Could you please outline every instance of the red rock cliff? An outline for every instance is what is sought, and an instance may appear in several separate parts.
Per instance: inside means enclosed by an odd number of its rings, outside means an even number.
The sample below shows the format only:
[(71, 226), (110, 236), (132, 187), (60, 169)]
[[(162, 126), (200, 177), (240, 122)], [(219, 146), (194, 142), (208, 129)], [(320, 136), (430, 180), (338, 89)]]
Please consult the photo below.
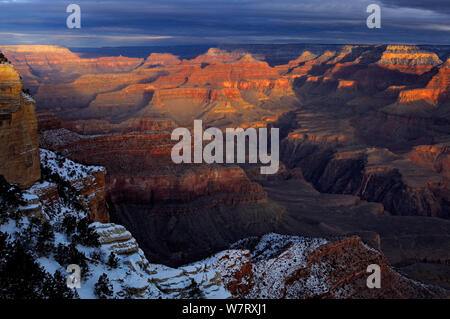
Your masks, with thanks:
[(37, 123), (35, 111), (35, 102), (30, 96), (22, 92), (23, 85), (19, 75), (11, 64), (5, 63), (1, 63), (0, 68), (0, 174), (4, 176), (9, 183), (19, 184), (21, 187), (26, 188), (30, 186), (40, 178), (39, 144), (37, 130)]

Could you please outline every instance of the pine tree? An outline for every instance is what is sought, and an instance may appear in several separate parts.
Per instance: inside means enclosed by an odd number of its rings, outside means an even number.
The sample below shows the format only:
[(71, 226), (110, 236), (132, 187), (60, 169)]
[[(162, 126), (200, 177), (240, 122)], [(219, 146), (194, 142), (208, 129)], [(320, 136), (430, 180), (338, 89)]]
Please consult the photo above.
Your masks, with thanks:
[(76, 290), (73, 291), (68, 288), (66, 283), (66, 279), (58, 269), (53, 276), (48, 275), (43, 285), (43, 293), (47, 298), (52, 299), (72, 299), (76, 298)]
[(61, 266), (66, 267), (71, 264), (75, 264), (81, 267), (82, 274), (81, 272), (82, 278), (86, 278), (89, 274), (89, 268), (86, 256), (76, 248), (76, 244), (72, 243), (68, 246), (66, 246), (60, 243), (57, 248), (55, 255), (55, 259)]
[(37, 252), (41, 255), (47, 256), (53, 249), (53, 245), (55, 237), (54, 234), (53, 230), (49, 222), (45, 221), (42, 225), (39, 232), (37, 236), (37, 242), (36, 246)]
[(191, 299), (199, 299), (204, 298), (203, 292), (201, 290), (197, 282), (192, 278), (191, 279), (191, 283), (189, 287), (188, 288), (188, 297)]
[(64, 231), (66, 234), (67, 235), (71, 235), (75, 232), (77, 225), (77, 221), (76, 217), (71, 215), (66, 215), (68, 216), (65, 216), (62, 222), (62, 226)]
[(3, 259), (8, 255), (10, 249), (10, 245), (8, 241), (9, 235), (6, 233), (0, 232), (0, 265), (4, 264), (3, 263)]
[(5, 63), (9, 62), (8, 60), (3, 53), (0, 53), (0, 63)]
[(88, 218), (84, 218), (77, 222), (77, 230), (79, 234), (79, 238), (77, 238), (77, 241), (81, 244), (91, 247), (100, 247), (99, 236), (95, 231), (93, 227), (90, 227), (90, 222)]
[(118, 259), (114, 253), (115, 252), (111, 252), (108, 259), (107, 264), (111, 269), (116, 269), (118, 266)]
[(106, 299), (113, 296), (113, 287), (105, 273), (103, 273), (99, 278), (97, 283), (95, 285), (94, 292), (97, 297), (101, 299)]
[(22, 195), (20, 188), (16, 185), (9, 184), (6, 180), (3, 175), (0, 175), (0, 224), (5, 223), (9, 218), (13, 218), (17, 220), (21, 215), (15, 213), (15, 209), (19, 206), (25, 204)]
[(29, 253), (25, 249), (19, 241), (15, 241), (2, 264), (0, 271), (0, 294), (1, 298), (10, 299), (20, 299), (18, 300), (43, 298), (45, 295), (43, 292), (43, 287), (46, 277), (46, 272), (34, 261), (34, 257)]

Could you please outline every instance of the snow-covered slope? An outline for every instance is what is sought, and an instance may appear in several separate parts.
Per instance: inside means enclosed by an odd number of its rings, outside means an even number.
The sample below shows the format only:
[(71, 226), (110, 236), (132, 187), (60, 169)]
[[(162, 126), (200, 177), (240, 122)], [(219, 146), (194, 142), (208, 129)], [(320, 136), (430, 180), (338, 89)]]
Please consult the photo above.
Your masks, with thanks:
[(57, 154), (51, 151), (43, 149), (40, 149), (41, 163), (46, 167), (53, 173), (57, 174), (64, 180), (70, 182), (74, 182), (78, 180), (89, 178), (95, 172), (104, 172), (106, 168), (99, 166), (88, 166), (76, 163), (66, 158), (58, 156)]
[[(48, 274), (63, 286), (57, 289), (65, 290), (66, 269), (69, 264), (79, 264), (82, 269), (81, 288), (76, 290), (75, 297), (86, 298), (311, 298), (394, 298), (447, 296), (447, 292), (406, 279), (391, 268), (381, 253), (363, 244), (358, 237), (346, 238), (329, 241), (325, 239), (269, 234), (259, 238), (249, 238), (239, 241), (228, 249), (203, 260), (177, 268), (150, 263), (131, 234), (125, 227), (111, 223), (88, 222), (89, 207), (79, 204), (81, 195), (76, 183), (83, 180), (88, 180), (97, 172), (103, 172), (104, 168), (86, 166), (72, 162), (46, 150), (41, 150), (41, 162), (44, 172), (43, 179), (27, 190), (21, 191), (11, 186), (5, 186), (9, 193), (0, 198), (0, 204), (10, 201), (0, 220), (0, 239), (5, 238), (10, 246), (23, 246), (30, 257)], [(382, 289), (370, 289), (366, 287), (367, 266), (371, 264), (379, 264), (383, 272)], [(3, 264), (8, 264), (8, 254), (0, 254)], [(11, 192), (17, 192), (17, 199), (13, 196)], [(0, 281), (0, 294), (4, 284)], [(8, 249), (17, 254), (13, 248)]]

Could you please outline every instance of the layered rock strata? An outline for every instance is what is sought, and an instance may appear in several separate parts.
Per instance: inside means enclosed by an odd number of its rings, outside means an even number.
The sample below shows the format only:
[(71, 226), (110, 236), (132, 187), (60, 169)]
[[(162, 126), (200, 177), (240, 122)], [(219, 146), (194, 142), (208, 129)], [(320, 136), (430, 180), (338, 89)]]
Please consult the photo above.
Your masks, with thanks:
[(0, 63), (0, 168), (0, 175), (3, 175), (8, 182), (14, 184), (18, 184), (23, 188), (29, 187), (40, 178), (39, 145), (37, 130), (37, 123), (35, 111), (35, 101), (27, 94), (22, 91), (23, 85), (21, 78), (12, 65), (8, 63)]

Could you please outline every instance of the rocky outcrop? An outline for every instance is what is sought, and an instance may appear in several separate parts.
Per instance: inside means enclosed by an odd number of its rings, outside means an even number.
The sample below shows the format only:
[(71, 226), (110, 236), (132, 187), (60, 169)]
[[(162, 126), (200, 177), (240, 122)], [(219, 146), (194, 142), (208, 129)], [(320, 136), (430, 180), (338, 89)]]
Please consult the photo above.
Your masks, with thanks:
[(124, 226), (108, 223), (101, 223), (97, 222), (92, 225), (99, 236), (99, 240), (102, 245), (109, 250), (117, 255), (130, 255), (135, 254), (139, 252), (139, 247), (136, 241), (132, 236), (130, 232), (126, 230)]
[(435, 107), (448, 101), (450, 97), (450, 60), (446, 60), (448, 61), (441, 66), (440, 66), (437, 74), (430, 81), (425, 88), (417, 89), (406, 90), (401, 92), (400, 93), (397, 103), (417, 103), (421, 101), (425, 102)]
[(231, 52), (231, 53), (221, 49), (215, 48), (211, 48), (204, 54), (200, 55), (191, 61), (184, 61), (184, 63), (203, 64), (203, 65), (207, 64), (226, 63), (232, 62), (237, 60), (243, 56), (239, 53), (235, 52)]
[(21, 78), (12, 65), (7, 63), (0, 63), (0, 156), (0, 175), (3, 175), (9, 183), (18, 184), (23, 188), (29, 187), (37, 181), (40, 177), (39, 144), (37, 130), (37, 122), (35, 112), (35, 101), (27, 94), (22, 91), (23, 85)]
[(199, 70), (196, 70), (189, 78), (187, 85), (204, 84), (208, 82), (212, 84), (219, 84), (224, 81), (237, 81), (241, 80), (264, 79), (270, 80), (279, 76), (275, 69), (271, 68), (267, 63), (255, 59), (250, 55), (244, 55), (238, 60), (227, 63), (214, 62)]
[[(222, 254), (216, 263), (217, 267), (222, 270), (222, 276), (225, 285), (234, 297), (254, 299), (270, 299), (274, 298), (299, 299), (322, 298), (336, 299), (349, 298), (379, 298), (383, 299), (410, 298), (441, 298), (447, 296), (448, 292), (442, 289), (412, 281), (395, 272), (388, 264), (384, 256), (379, 252), (364, 245), (358, 237), (330, 241), (298, 237), (293, 237), (271, 234), (263, 237), (259, 240), (249, 239), (236, 243), (233, 247), (239, 248), (244, 247), (250, 249), (248, 254), (245, 250), (241, 254), (232, 251), (227, 254)], [(367, 287), (367, 279), (370, 274), (367, 271), (368, 265), (377, 264), (381, 270), (381, 289), (371, 289)]]
[[(276, 118), (277, 114), (276, 109), (291, 107), (295, 99), (288, 79), (279, 77), (278, 72), (266, 63), (258, 60), (249, 55), (234, 55), (218, 50), (210, 50), (204, 55), (192, 60), (183, 62), (176, 71), (168, 71), (172, 73), (159, 78), (151, 84), (155, 89), (153, 96), (147, 107), (139, 114), (162, 113), (168, 115), (172, 119), (183, 123), (194, 118), (200, 118), (211, 122), (217, 120), (218, 115), (224, 117), (223, 122), (231, 122), (237, 125), (242, 125), (261, 121), (263, 113)], [(264, 110), (260, 108), (266, 103), (272, 105), (271, 110)], [(280, 97), (285, 99), (282, 108)], [(243, 114), (242, 118), (238, 114)]]
[(396, 215), (434, 216), (438, 217), (449, 218), (448, 211), (449, 187), (448, 182), (440, 177), (429, 168), (425, 168), (387, 150), (371, 148), (354, 151), (339, 151), (334, 144), (322, 144), (301, 139), (291, 136), (282, 143), (282, 157), (289, 168), (300, 167), (306, 180), (312, 183), (320, 192), (339, 194), (354, 194), (367, 201), (382, 203), (387, 211)]
[[(26, 79), (25, 83), (28, 87), (28, 75), (32, 75), (32, 80), (46, 83), (51, 82), (56, 83), (60, 81), (66, 82), (74, 79), (83, 74), (93, 74), (130, 72), (141, 64), (144, 59), (121, 57), (81, 58), (78, 54), (71, 52), (69, 49), (57, 46), (35, 45), (19, 45), (15, 46), (1, 46), (0, 48), (12, 63), (16, 66), (18, 70)], [(30, 87), (34, 88), (36, 82), (30, 82)]]
[[(139, 261), (137, 266), (129, 269), (137, 269), (142, 278), (141, 296), (190, 299), (195, 298), (219, 299), (230, 298), (253, 299), (309, 299), (313, 298), (330, 299), (342, 299), (346, 298), (369, 299), (447, 298), (449, 291), (408, 279), (389, 266), (384, 256), (379, 252), (366, 246), (358, 237), (354, 237), (329, 241), (319, 238), (315, 239), (303, 237), (270, 234), (262, 237), (251, 237), (233, 244), (230, 249), (219, 252), (206, 259), (176, 268), (167, 267), (146, 262), (145, 258), (135, 256), (134, 260)], [(381, 272), (381, 287), (376, 289), (367, 288), (368, 265), (379, 264)]]
[[(432, 113), (427, 111), (428, 115), (422, 116), (419, 114), (408, 114), (409, 111), (403, 114), (396, 114), (391, 112), (378, 111), (368, 113), (359, 118), (352, 121), (353, 125), (356, 129), (356, 134), (365, 144), (380, 147), (387, 147), (395, 152), (407, 152), (414, 146), (435, 144), (439, 139), (439, 131), (444, 130), (447, 124), (445, 119), (439, 120), (429, 116)], [(419, 111), (423, 114), (423, 110)]]
[(442, 176), (448, 180), (450, 177), (450, 146), (444, 142), (443, 144), (429, 145), (425, 145), (414, 147), (406, 156), (414, 162), (424, 165), (428, 167), (431, 167)]
[(395, 45), (388, 45), (385, 51), (377, 63), (383, 67), (392, 69), (407, 73), (422, 74), (429, 71), (434, 67), (442, 63), (437, 54), (430, 52), (426, 52), (415, 46)]
[(150, 84), (135, 84), (127, 86), (123, 89), (108, 93), (103, 93), (99, 94), (89, 103), (89, 107), (92, 111), (96, 110), (99, 114), (103, 112), (107, 112), (111, 114), (117, 113), (121, 115), (134, 112), (145, 106), (151, 100), (155, 90), (154, 86)]
[[(45, 149), (41, 149), (41, 159), (43, 170), (44, 179), (47, 178), (54, 179), (55, 173), (64, 182), (73, 187), (77, 195), (76, 201), (85, 209), (92, 221), (101, 222), (109, 222), (110, 218), (106, 205), (106, 191), (105, 178), (106, 172), (103, 167), (95, 166), (84, 166), (69, 160)], [(33, 186), (36, 192), (43, 202), (54, 202), (62, 195), (58, 189), (56, 197), (55, 189), (55, 185), (51, 183), (43, 183), (46, 185)]]
[(149, 57), (146, 60), (142, 67), (151, 68), (162, 66), (171, 66), (180, 64), (181, 62), (178, 57), (171, 54), (163, 53), (151, 53)]
[(50, 110), (66, 112), (75, 109), (88, 107), (91, 102), (98, 94), (109, 91), (119, 90), (126, 86), (138, 83), (147, 79), (147, 75), (141, 75), (135, 76), (131, 74), (110, 73), (112, 74), (86, 74), (81, 76), (72, 82), (68, 83), (44, 83), (40, 85), (35, 95), (36, 99)]
[[(0, 111), (2, 115), (0, 128), (3, 143), (0, 147), (0, 155), (1, 159), (0, 174), (4, 176), (9, 183), (19, 184), (23, 188), (30, 188), (24, 210), (31, 210), (40, 208), (40, 202), (47, 203), (57, 203), (60, 194), (54, 183), (36, 183), (41, 177), (41, 167), (43, 167), (44, 175), (52, 174), (58, 171), (65, 179), (80, 195), (79, 202), (89, 213), (92, 220), (108, 221), (109, 217), (105, 203), (106, 192), (105, 185), (105, 171), (101, 169), (88, 168), (60, 158), (55, 154), (46, 150), (39, 150), (38, 125), (35, 109), (35, 103), (31, 96), (23, 92), (23, 85), (20, 77), (11, 64), (4, 63), (0, 65)], [(44, 130), (61, 126), (61, 122), (52, 112), (43, 112), (40, 116), (40, 129)]]
[(264, 192), (258, 184), (250, 182), (243, 170), (238, 167), (216, 167), (212, 168), (206, 167), (195, 169), (187, 169), (176, 174), (145, 176), (131, 178), (127, 176), (111, 176), (109, 182), (109, 186), (112, 202), (124, 202), (134, 204), (144, 204), (154, 205), (155, 203), (168, 202), (172, 208), (159, 207), (154, 213), (177, 212), (191, 212), (195, 211), (200, 207), (197, 205), (183, 205), (177, 208), (176, 204), (186, 204), (203, 197), (210, 197), (210, 200), (203, 203), (207, 207), (213, 207), (220, 203), (231, 205), (246, 203), (257, 203), (266, 199)]

